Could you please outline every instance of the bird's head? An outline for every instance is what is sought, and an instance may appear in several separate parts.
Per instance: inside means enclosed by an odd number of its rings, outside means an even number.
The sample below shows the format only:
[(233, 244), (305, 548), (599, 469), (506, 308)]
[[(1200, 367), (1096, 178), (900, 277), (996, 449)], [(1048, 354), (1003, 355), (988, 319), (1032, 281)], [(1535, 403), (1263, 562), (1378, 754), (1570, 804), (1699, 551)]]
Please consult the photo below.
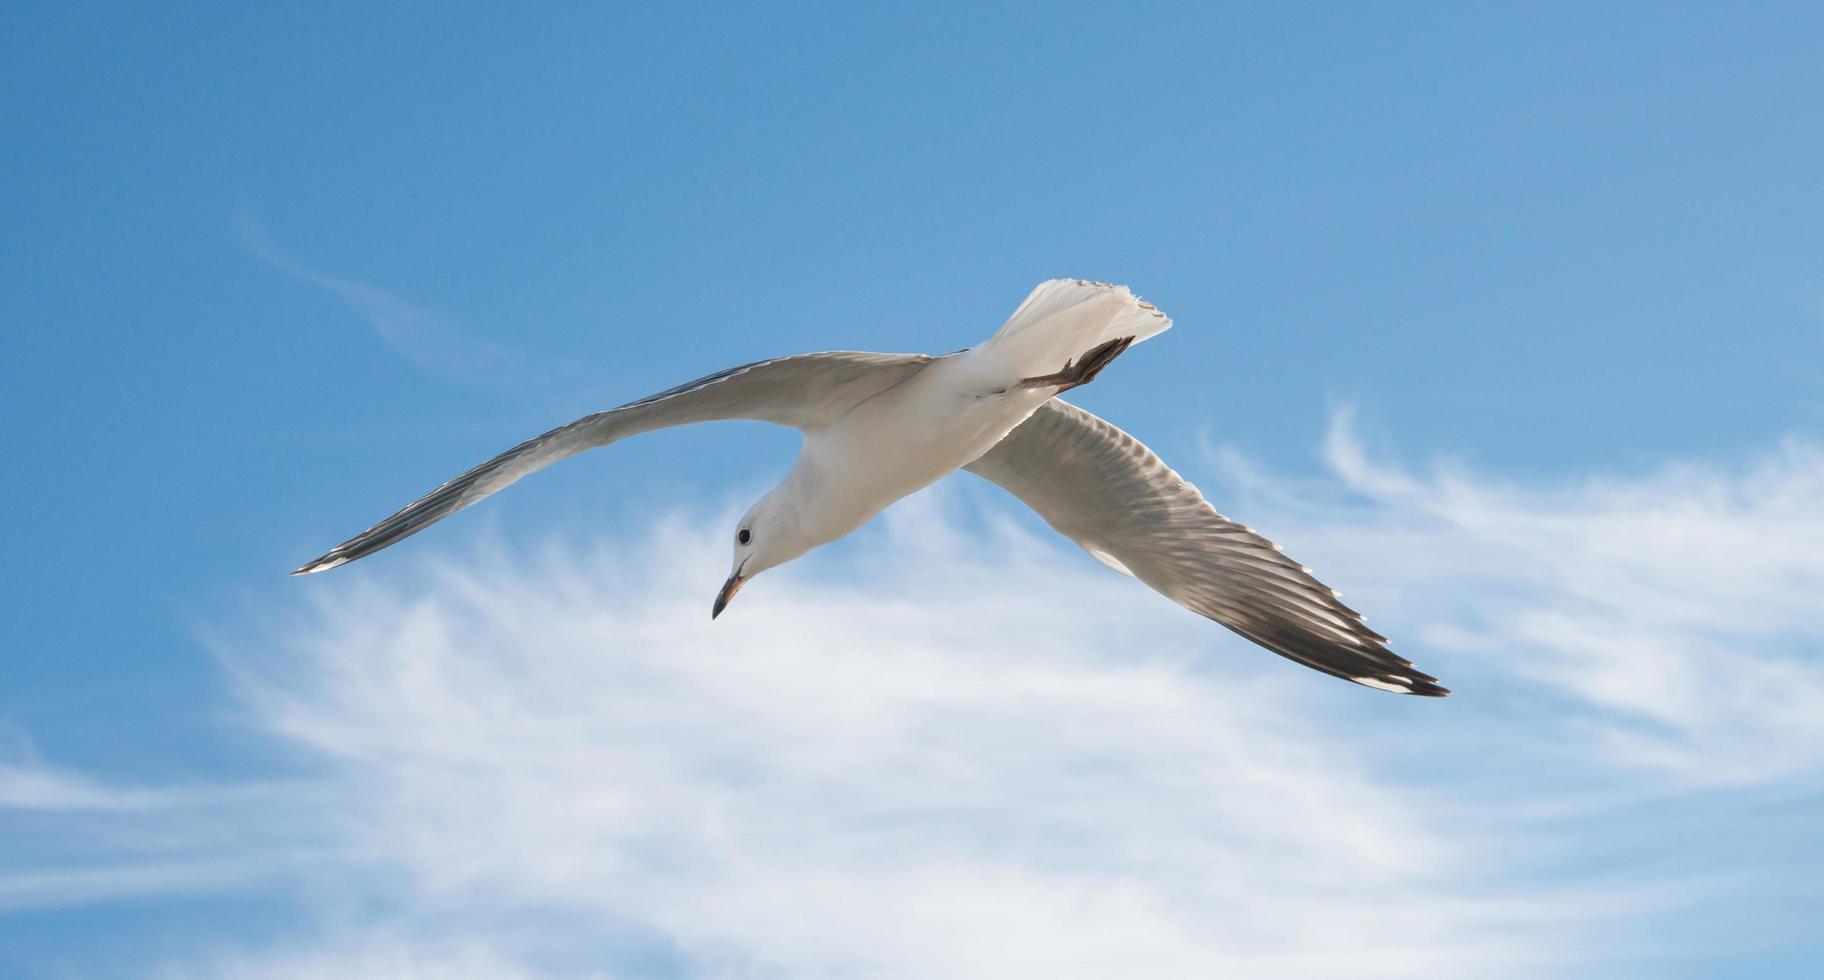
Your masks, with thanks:
[(739, 520), (733, 533), (733, 554), (730, 575), (718, 593), (712, 608), (712, 619), (719, 615), (745, 583), (764, 571), (793, 560), (820, 543), (804, 531), (799, 508), (792, 506), (787, 494), (777, 489), (760, 500)]

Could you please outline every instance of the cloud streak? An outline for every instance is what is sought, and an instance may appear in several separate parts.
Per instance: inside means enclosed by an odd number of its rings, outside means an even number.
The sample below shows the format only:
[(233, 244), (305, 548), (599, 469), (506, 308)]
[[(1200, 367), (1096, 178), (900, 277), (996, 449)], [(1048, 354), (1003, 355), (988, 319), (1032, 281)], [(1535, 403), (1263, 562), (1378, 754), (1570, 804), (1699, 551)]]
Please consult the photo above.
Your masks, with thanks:
[(551, 378), (568, 372), (565, 368), (539, 363), (516, 348), (474, 335), (443, 317), (433, 314), (370, 282), (325, 273), (297, 259), (251, 218), (243, 218), (238, 227), (239, 240), (257, 259), (299, 281), (331, 293), (370, 325), (379, 339), (396, 354), (425, 371), (462, 384), (487, 388), (519, 390), (550, 382)]

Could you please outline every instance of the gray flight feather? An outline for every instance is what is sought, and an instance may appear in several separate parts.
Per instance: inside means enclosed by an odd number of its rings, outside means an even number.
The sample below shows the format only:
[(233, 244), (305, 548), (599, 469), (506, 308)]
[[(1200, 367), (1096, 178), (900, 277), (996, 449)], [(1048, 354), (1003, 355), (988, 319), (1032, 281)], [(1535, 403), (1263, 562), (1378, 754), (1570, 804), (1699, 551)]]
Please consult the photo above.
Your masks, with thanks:
[(1449, 692), (1385, 646), (1385, 638), (1364, 626), (1361, 616), (1271, 542), (1222, 516), (1188, 483), (1138, 440), (1097, 416), (1054, 398), (966, 469), (1008, 489), (1056, 529), (1106, 563), (1127, 572), (1174, 601), (1283, 656), (1329, 674), (1383, 690), (1441, 697)]
[(520, 444), (440, 486), (368, 530), (294, 571), (294, 576), (326, 570), (383, 549), (561, 459), (635, 434), (697, 422), (734, 419), (759, 420), (807, 430), (837, 419), (854, 406), (915, 376), (933, 358), (920, 354), (885, 354), (861, 352), (827, 352), (770, 359), (729, 369), (607, 411), (587, 416)]

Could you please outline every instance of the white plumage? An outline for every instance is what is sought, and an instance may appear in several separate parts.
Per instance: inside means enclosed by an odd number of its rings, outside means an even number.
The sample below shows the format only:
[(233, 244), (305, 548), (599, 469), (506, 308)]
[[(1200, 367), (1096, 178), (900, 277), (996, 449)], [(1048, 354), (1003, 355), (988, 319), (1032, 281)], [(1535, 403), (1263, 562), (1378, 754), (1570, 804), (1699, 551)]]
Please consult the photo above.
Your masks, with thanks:
[(1023, 377), (1057, 370), (1060, 351), (1065, 358), (1072, 358), (1105, 342), (1131, 336), (1136, 344), (1171, 328), (1171, 319), (1133, 294), (1128, 287), (1070, 279), (1054, 279), (1039, 284), (994, 335), (980, 347)]

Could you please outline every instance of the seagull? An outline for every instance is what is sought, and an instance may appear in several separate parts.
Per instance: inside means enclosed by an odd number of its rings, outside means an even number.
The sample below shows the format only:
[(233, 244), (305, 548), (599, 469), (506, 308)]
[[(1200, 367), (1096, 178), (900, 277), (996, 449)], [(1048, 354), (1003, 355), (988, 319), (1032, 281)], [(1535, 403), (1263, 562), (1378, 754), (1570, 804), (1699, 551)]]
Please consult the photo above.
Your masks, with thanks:
[(553, 429), (480, 464), (291, 574), (323, 572), (381, 550), (555, 462), (636, 434), (690, 423), (735, 419), (758, 420), (798, 428), (804, 444), (788, 475), (742, 516), (734, 532), (731, 572), (714, 599), (714, 619), (752, 578), (852, 532), (893, 502), (961, 468), (1002, 486), (1100, 562), (1252, 641), (1297, 663), (1378, 690), (1437, 698), (1450, 692), (1386, 647), (1387, 640), (1277, 545), (1217, 512), (1196, 489), (1136, 438), (1058, 395), (1091, 382), (1129, 347), (1168, 330), (1172, 320), (1121, 285), (1061, 278), (1039, 284), (992, 337), (980, 346), (942, 356), (839, 351), (780, 357), (731, 368)]

